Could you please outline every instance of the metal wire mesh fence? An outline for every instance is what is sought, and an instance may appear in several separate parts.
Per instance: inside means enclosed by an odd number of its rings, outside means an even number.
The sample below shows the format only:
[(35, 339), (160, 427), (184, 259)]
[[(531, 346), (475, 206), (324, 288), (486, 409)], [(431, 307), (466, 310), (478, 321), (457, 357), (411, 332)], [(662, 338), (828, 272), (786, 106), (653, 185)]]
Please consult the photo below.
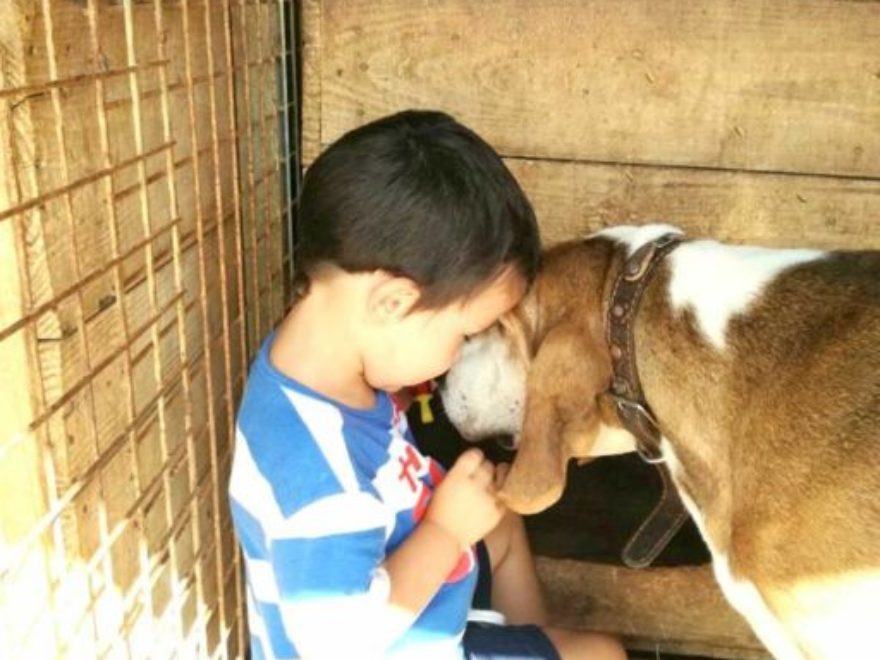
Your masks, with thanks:
[(0, 0), (0, 399), (0, 654), (4, 657), (240, 657), (246, 645), (242, 574), (225, 496), (234, 432), (234, 411), (255, 344), (283, 314), (290, 261), (288, 230), (296, 166), (292, 36), (293, 3), (289, 0)]

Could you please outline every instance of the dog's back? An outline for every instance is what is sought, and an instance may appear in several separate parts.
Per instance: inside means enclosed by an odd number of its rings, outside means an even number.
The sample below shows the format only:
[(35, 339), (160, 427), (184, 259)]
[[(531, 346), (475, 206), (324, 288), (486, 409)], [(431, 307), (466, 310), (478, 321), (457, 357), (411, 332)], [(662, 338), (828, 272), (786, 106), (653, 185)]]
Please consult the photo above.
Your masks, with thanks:
[[(678, 481), (694, 494), (723, 589), (777, 655), (799, 657), (789, 638), (806, 657), (835, 658), (864, 657), (880, 619), (880, 359), (880, 252), (809, 254), (770, 277), (749, 303), (725, 319), (721, 351), (706, 328), (713, 320), (712, 311), (675, 303), (674, 261), (660, 286), (669, 295), (656, 297), (646, 313), (655, 323), (641, 334), (651, 355), (645, 359), (646, 389), (660, 419), (670, 424), (681, 460)], [(711, 292), (714, 265), (708, 264), (701, 286)], [(783, 623), (786, 631), (775, 630), (774, 617)], [(681, 349), (689, 341), (695, 350)]]
[(742, 411), (742, 427), (730, 431), (737, 436), (739, 460), (748, 461), (747, 455), (769, 457), (765, 470), (754, 470), (740, 485), (732, 520), (734, 569), (754, 576), (771, 608), (782, 618), (806, 651), (824, 657), (867, 657), (880, 617), (880, 361), (880, 253), (838, 253), (786, 271), (773, 282), (749, 314), (733, 320), (727, 333), (734, 353), (744, 357), (732, 370)]

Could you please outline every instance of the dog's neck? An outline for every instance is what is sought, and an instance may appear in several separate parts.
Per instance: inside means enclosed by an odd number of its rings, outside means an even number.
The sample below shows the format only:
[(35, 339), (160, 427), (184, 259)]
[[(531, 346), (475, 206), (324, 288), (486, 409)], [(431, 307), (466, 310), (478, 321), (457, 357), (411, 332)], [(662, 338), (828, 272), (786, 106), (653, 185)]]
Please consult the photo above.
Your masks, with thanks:
[[(671, 453), (674, 457), (672, 466), (686, 494), (702, 505), (719, 499), (713, 484), (702, 479), (700, 475), (711, 474), (713, 470), (722, 469), (717, 439), (698, 423), (706, 417), (691, 414), (685, 409), (699, 404), (704, 392), (696, 389), (684, 400), (679, 397), (670, 398), (669, 392), (678, 392), (688, 384), (667, 382), (670, 377), (680, 378), (681, 369), (671, 369), (667, 361), (677, 359), (668, 353), (669, 338), (675, 336), (677, 342), (685, 342), (694, 332), (692, 319), (673, 314), (667, 293), (671, 267), (665, 261), (657, 264), (657, 275), (645, 290), (632, 324), (634, 356), (645, 397), (659, 423), (667, 454)], [(601, 341), (610, 366), (613, 362), (605, 331), (608, 316), (612, 308), (616, 284), (623, 273), (629, 258), (640, 246), (602, 240), (593, 242), (607, 244), (601, 268), (605, 274), (599, 283), (602, 304), (592, 307), (593, 323), (602, 324)], [(612, 386), (613, 372), (609, 371), (608, 386)]]
[(622, 270), (614, 279), (614, 287), (604, 313), (606, 342), (611, 355), (613, 375), (609, 396), (613, 399), (617, 416), (626, 429), (636, 437), (639, 455), (646, 461), (656, 463), (664, 461), (661, 447), (662, 433), (642, 390), (637, 361), (637, 353), (634, 338), (634, 329), (638, 316), (641, 299), (666, 256), (680, 245), (682, 238), (676, 233), (666, 233), (644, 244), (627, 257)]
[[(661, 448), (682, 492), (701, 510), (727, 510), (729, 493), (719, 492), (720, 483), (730, 483), (729, 479), (716, 477), (729, 471), (728, 451), (729, 437), (725, 431), (732, 422), (728, 418), (730, 411), (725, 403), (725, 390), (717, 375), (726, 373), (723, 361), (701, 339), (693, 315), (673, 310), (669, 294), (671, 267), (669, 263), (663, 263), (654, 281), (644, 295), (638, 317), (634, 325), (634, 339), (642, 388), (657, 420), (663, 436)], [(726, 538), (726, 530), (708, 529), (703, 533), (715, 538)], [(717, 522), (729, 520), (727, 514), (710, 517)]]

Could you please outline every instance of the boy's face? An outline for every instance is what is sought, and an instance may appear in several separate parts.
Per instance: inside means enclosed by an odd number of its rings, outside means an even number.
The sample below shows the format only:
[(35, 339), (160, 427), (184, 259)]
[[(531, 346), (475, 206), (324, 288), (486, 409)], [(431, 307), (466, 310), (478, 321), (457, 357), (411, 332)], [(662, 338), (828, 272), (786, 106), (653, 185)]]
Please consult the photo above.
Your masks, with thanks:
[(410, 311), (379, 325), (370, 342), (370, 348), (364, 355), (365, 379), (373, 388), (394, 391), (432, 379), (448, 371), (459, 356), (464, 339), (488, 328), (520, 301), (527, 289), (526, 280), (513, 268), (507, 268), (477, 294), (463, 300), (454, 302), (442, 308)]

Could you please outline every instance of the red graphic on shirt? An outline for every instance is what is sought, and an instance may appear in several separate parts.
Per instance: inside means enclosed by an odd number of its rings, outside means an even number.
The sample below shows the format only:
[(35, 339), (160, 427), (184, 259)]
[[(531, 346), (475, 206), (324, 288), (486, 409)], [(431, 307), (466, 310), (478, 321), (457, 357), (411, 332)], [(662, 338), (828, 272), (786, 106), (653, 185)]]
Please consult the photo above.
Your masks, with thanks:
[(424, 466), (420, 456), (416, 450), (410, 445), (406, 445), (406, 457), (398, 457), (398, 461), (401, 466), (401, 471), (399, 475), (400, 480), (406, 480), (411, 491), (416, 491), (417, 487), (417, 483), (422, 484), (418, 478), (423, 471)]
[(436, 461), (429, 459), (429, 474), (431, 481), (435, 488), (443, 479), (445, 475), (443, 468), (439, 465)]
[[(425, 515), (433, 490), (419, 477), (424, 474), (425, 462), (416, 450), (411, 446), (406, 446), (406, 456), (397, 458), (401, 468), (399, 475), (401, 481), (406, 481), (411, 491), (418, 492), (417, 501), (413, 510), (413, 518), (416, 523), (420, 522)], [(474, 565), (474, 557), (472, 549), (467, 549), (460, 557), (455, 567), (447, 577), (446, 582), (456, 582), (468, 575)], [(427, 473), (433, 488), (437, 487), (444, 477), (444, 473), (442, 467), (432, 459), (427, 458)]]

